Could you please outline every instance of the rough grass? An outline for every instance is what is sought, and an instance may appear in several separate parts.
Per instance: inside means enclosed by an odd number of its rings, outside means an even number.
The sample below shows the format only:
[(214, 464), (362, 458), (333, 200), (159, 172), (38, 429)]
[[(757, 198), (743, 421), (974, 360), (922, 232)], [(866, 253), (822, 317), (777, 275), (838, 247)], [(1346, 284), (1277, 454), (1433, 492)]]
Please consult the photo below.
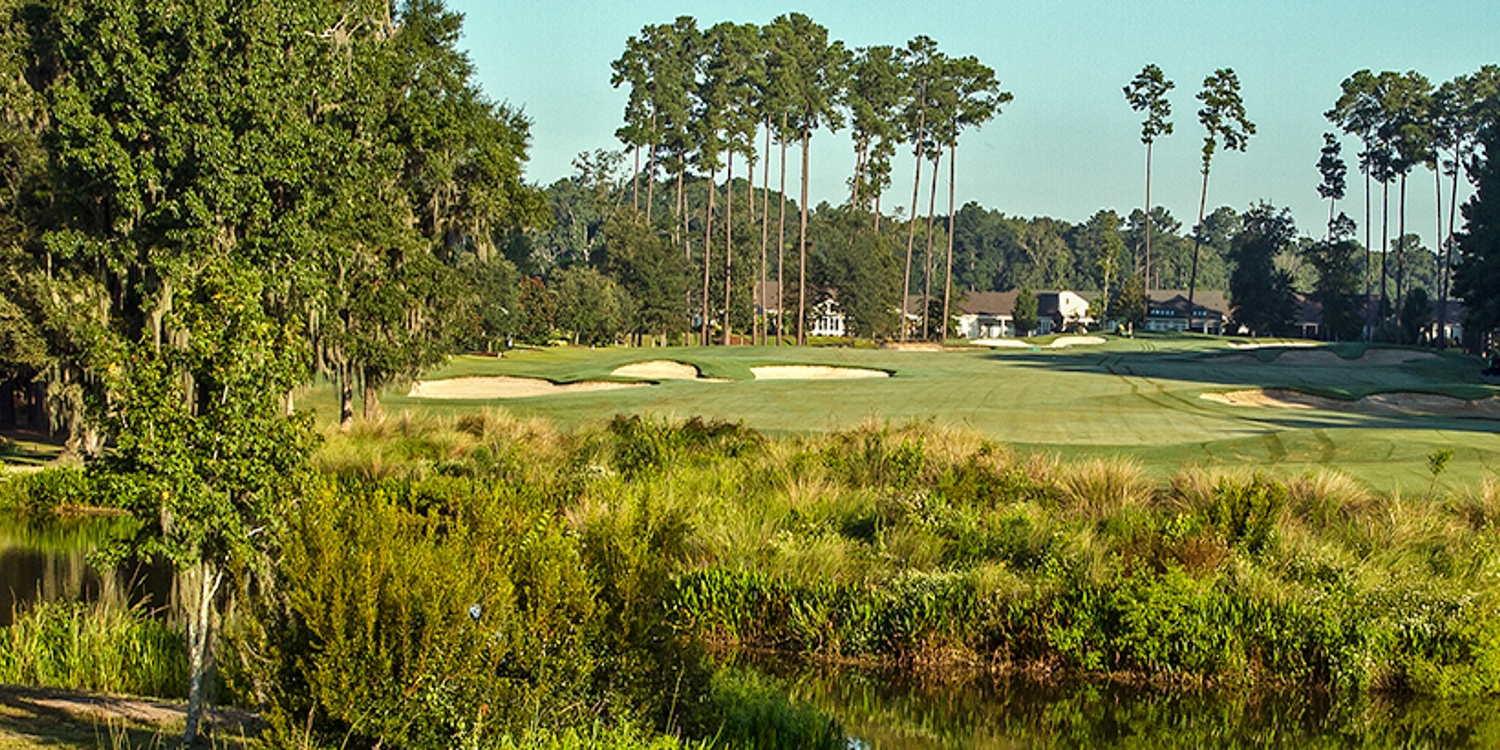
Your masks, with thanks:
[[(868, 420), (949, 429), (1031, 451), (1053, 452), (1069, 461), (1128, 456), (1151, 478), (1163, 479), (1185, 468), (1253, 467), (1286, 479), (1322, 469), (1340, 470), (1378, 491), (1425, 491), (1431, 482), (1425, 457), (1450, 447), (1456, 454), (1437, 484), (1443, 492), (1478, 485), (1500, 467), (1500, 433), (1494, 421), (1449, 417), (1392, 417), (1233, 407), (1200, 400), (1203, 391), (1248, 388), (1291, 388), (1350, 400), (1381, 391), (1423, 391), (1475, 399), (1500, 393), (1478, 379), (1479, 360), (1450, 352), (1437, 359), (1390, 366), (1295, 366), (1275, 363), (1276, 349), (1230, 350), (1230, 340), (1211, 337), (1141, 335), (1100, 346), (1058, 350), (908, 352), (827, 347), (789, 347), (549, 349), (516, 351), (503, 358), (457, 357), (428, 376), (434, 378), (506, 374), (566, 382), (607, 378), (616, 366), (649, 359), (672, 359), (697, 366), (705, 376), (730, 379), (728, 383), (668, 382), (650, 388), (485, 402), (437, 402), (406, 398), (404, 387), (390, 390), (383, 401), (389, 412), (454, 417), (488, 406), (520, 419), (541, 418), (567, 431), (597, 425), (618, 413), (682, 419), (692, 416), (736, 422), (773, 435), (802, 435), (851, 429)], [(887, 369), (897, 376), (870, 381), (753, 381), (748, 368), (762, 364), (809, 364)], [(337, 412), (331, 388), (312, 388), (300, 402), (328, 420)], [(1359, 356), (1363, 346), (1335, 347), (1341, 356)]]
[[(867, 421), (851, 430), (768, 439), (734, 425), (620, 418), (603, 430), (516, 436), (516, 422), (487, 417), (483, 423), (436, 420), (398, 422), (373, 442), (406, 446), (394, 456), (379, 452), (384, 477), (423, 482), (454, 474), (532, 484), (554, 501), (583, 546), (602, 545), (613, 559), (642, 561), (668, 554), (675, 593), (663, 600), (676, 627), (712, 642), (793, 651), (819, 658), (926, 664), (993, 664), (1033, 670), (1130, 675), (1140, 679), (1219, 683), (1303, 683), (1452, 695), (1500, 692), (1500, 542), (1493, 532), (1500, 502), (1493, 482), (1458, 492), (1376, 493), (1342, 472), (1318, 468), (1284, 481), (1249, 469), (1193, 468), (1156, 480), (1131, 457), (1070, 461), (1018, 451), (952, 428)], [(546, 457), (499, 464), (476, 464), (475, 445), (497, 444), (502, 434), (512, 455)], [(332, 434), (326, 451), (336, 456), (373, 438)]]

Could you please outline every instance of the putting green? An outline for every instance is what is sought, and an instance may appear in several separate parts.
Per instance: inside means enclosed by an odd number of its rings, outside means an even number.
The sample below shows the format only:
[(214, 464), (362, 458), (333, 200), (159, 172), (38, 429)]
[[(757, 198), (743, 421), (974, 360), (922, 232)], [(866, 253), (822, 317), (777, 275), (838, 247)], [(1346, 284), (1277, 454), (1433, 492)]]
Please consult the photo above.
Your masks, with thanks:
[[(1454, 353), (1377, 349), (1345, 344), (1316, 352), (1286, 347), (1234, 348), (1245, 340), (1192, 336), (1141, 336), (1083, 348), (905, 351), (810, 347), (733, 347), (650, 349), (545, 349), (510, 352), (504, 358), (458, 357), (423, 380), (476, 376), (540, 377), (559, 383), (610, 379), (616, 367), (664, 359), (697, 367), (703, 376), (729, 382), (661, 381), (657, 387), (536, 397), (519, 401), (422, 401), (391, 390), (383, 402), (387, 411), (451, 415), (488, 406), (577, 428), (623, 412), (674, 418), (697, 416), (735, 421), (775, 434), (846, 428), (870, 419), (899, 423), (917, 421), (971, 430), (1004, 443), (1071, 456), (1121, 454), (1137, 457), (1154, 473), (1165, 475), (1185, 466), (1250, 467), (1295, 474), (1322, 466), (1344, 470), (1378, 488), (1425, 492), (1431, 481), (1425, 457), (1444, 448), (1456, 452), (1439, 485), (1474, 487), (1500, 470), (1500, 422), (1487, 412), (1458, 415), (1247, 407), (1200, 398), (1203, 393), (1283, 388), (1329, 398), (1351, 400), (1374, 394), (1416, 391), (1476, 400), (1500, 394), (1500, 389), (1480, 381), (1478, 359)], [(751, 368), (781, 364), (891, 371), (893, 377), (858, 380), (755, 380)], [(326, 419), (335, 411), (331, 389), (322, 388), (303, 399)]]

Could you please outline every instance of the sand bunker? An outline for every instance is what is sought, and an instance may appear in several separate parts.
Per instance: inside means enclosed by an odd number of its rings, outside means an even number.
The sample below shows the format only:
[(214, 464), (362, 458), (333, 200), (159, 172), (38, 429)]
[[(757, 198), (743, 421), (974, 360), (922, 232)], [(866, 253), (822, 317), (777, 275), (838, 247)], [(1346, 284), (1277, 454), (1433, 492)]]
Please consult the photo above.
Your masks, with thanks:
[(707, 382), (729, 382), (723, 379), (702, 377), (698, 369), (694, 365), (667, 360), (654, 360), (621, 366), (612, 371), (612, 376), (653, 380), (695, 380)]
[[(1367, 349), (1361, 357), (1346, 359), (1327, 349), (1301, 348), (1284, 350), (1269, 364), (1286, 365), (1307, 365), (1340, 367), (1361, 366), (1392, 366), (1414, 361), (1439, 359), (1438, 355), (1428, 352), (1394, 349)], [(1254, 354), (1232, 354), (1216, 357), (1215, 361), (1225, 363), (1263, 364)]]
[(1254, 389), (1238, 391), (1200, 394), (1202, 399), (1233, 406), (1301, 409), (1388, 416), (1402, 415), (1475, 417), (1487, 419), (1500, 419), (1500, 397), (1472, 401), (1444, 395), (1406, 392), (1376, 394), (1353, 401), (1322, 397), (1288, 389)]
[(495, 377), (467, 377), (442, 380), (414, 382), (408, 396), (416, 398), (439, 399), (461, 399), (474, 400), (519, 398), (612, 390), (640, 387), (649, 387), (649, 383), (624, 383), (593, 381), (564, 384), (556, 384), (542, 379), (499, 376)]
[(1033, 344), (1019, 339), (976, 339), (969, 342), (973, 345), (995, 348), (1013, 348), (1022, 349), (1045, 348), (1064, 348), (1082, 345), (1098, 345), (1107, 343), (1105, 338), (1094, 336), (1063, 336), (1046, 345)]
[(1318, 348), (1326, 345), (1317, 342), (1299, 341), (1278, 341), (1280, 342), (1260, 343), (1229, 343), (1228, 346), (1233, 349), (1246, 350), (1253, 350), (1269, 348)]
[(885, 371), (859, 368), (797, 365), (787, 366), (763, 366), (750, 368), (756, 380), (818, 380), (861, 379), (891, 377), (891, 373)]

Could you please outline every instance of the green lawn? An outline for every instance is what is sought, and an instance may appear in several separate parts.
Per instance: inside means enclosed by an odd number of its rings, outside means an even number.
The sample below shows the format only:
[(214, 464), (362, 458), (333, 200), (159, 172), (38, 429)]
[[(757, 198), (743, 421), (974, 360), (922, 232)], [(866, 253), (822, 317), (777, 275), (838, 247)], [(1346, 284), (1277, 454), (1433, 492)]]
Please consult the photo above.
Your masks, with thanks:
[[(1185, 466), (1249, 466), (1296, 474), (1321, 465), (1343, 469), (1382, 490), (1426, 491), (1430, 481), (1425, 457), (1444, 448), (1456, 452), (1439, 486), (1473, 486), (1500, 470), (1500, 420), (1478, 418), (1385, 416), (1221, 405), (1199, 398), (1201, 393), (1254, 387), (1293, 388), (1321, 395), (1351, 399), (1382, 392), (1423, 391), (1473, 399), (1500, 395), (1500, 389), (1479, 380), (1480, 360), (1455, 353), (1399, 364), (1298, 365), (1279, 362), (1280, 349), (1236, 351), (1225, 338), (1146, 335), (1075, 348), (911, 352), (823, 347), (762, 347), (638, 349), (542, 349), (511, 352), (502, 359), (458, 356), (425, 379), (486, 375), (536, 376), (560, 383), (604, 379), (619, 365), (662, 358), (694, 364), (707, 376), (729, 379), (728, 383), (665, 381), (656, 387), (492, 401), (442, 401), (408, 398), (404, 388), (388, 391), (383, 402), (388, 413), (412, 412), (447, 416), (486, 407), (546, 418), (568, 428), (595, 423), (619, 412), (681, 418), (697, 415), (739, 422), (773, 434), (842, 429), (866, 420), (925, 421), (966, 429), (1021, 448), (1053, 452), (1065, 457), (1122, 454), (1137, 457), (1151, 472), (1163, 476)], [(877, 368), (895, 373), (891, 379), (839, 381), (755, 381), (749, 368), (760, 364), (814, 364)], [(326, 421), (337, 411), (332, 389), (321, 386), (302, 396)], [(1334, 347), (1341, 357), (1357, 357), (1365, 348), (1358, 344)]]

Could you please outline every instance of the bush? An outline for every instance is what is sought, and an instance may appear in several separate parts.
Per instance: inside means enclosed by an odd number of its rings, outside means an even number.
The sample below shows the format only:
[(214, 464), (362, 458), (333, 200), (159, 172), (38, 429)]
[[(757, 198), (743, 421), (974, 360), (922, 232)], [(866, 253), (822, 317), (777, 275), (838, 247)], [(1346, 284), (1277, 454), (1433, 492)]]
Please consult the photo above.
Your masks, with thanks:
[(30, 512), (47, 512), (70, 506), (89, 506), (97, 503), (92, 483), (83, 469), (73, 467), (62, 466), (45, 468), (39, 471), (16, 475), (0, 480), (0, 508), (9, 508)]

